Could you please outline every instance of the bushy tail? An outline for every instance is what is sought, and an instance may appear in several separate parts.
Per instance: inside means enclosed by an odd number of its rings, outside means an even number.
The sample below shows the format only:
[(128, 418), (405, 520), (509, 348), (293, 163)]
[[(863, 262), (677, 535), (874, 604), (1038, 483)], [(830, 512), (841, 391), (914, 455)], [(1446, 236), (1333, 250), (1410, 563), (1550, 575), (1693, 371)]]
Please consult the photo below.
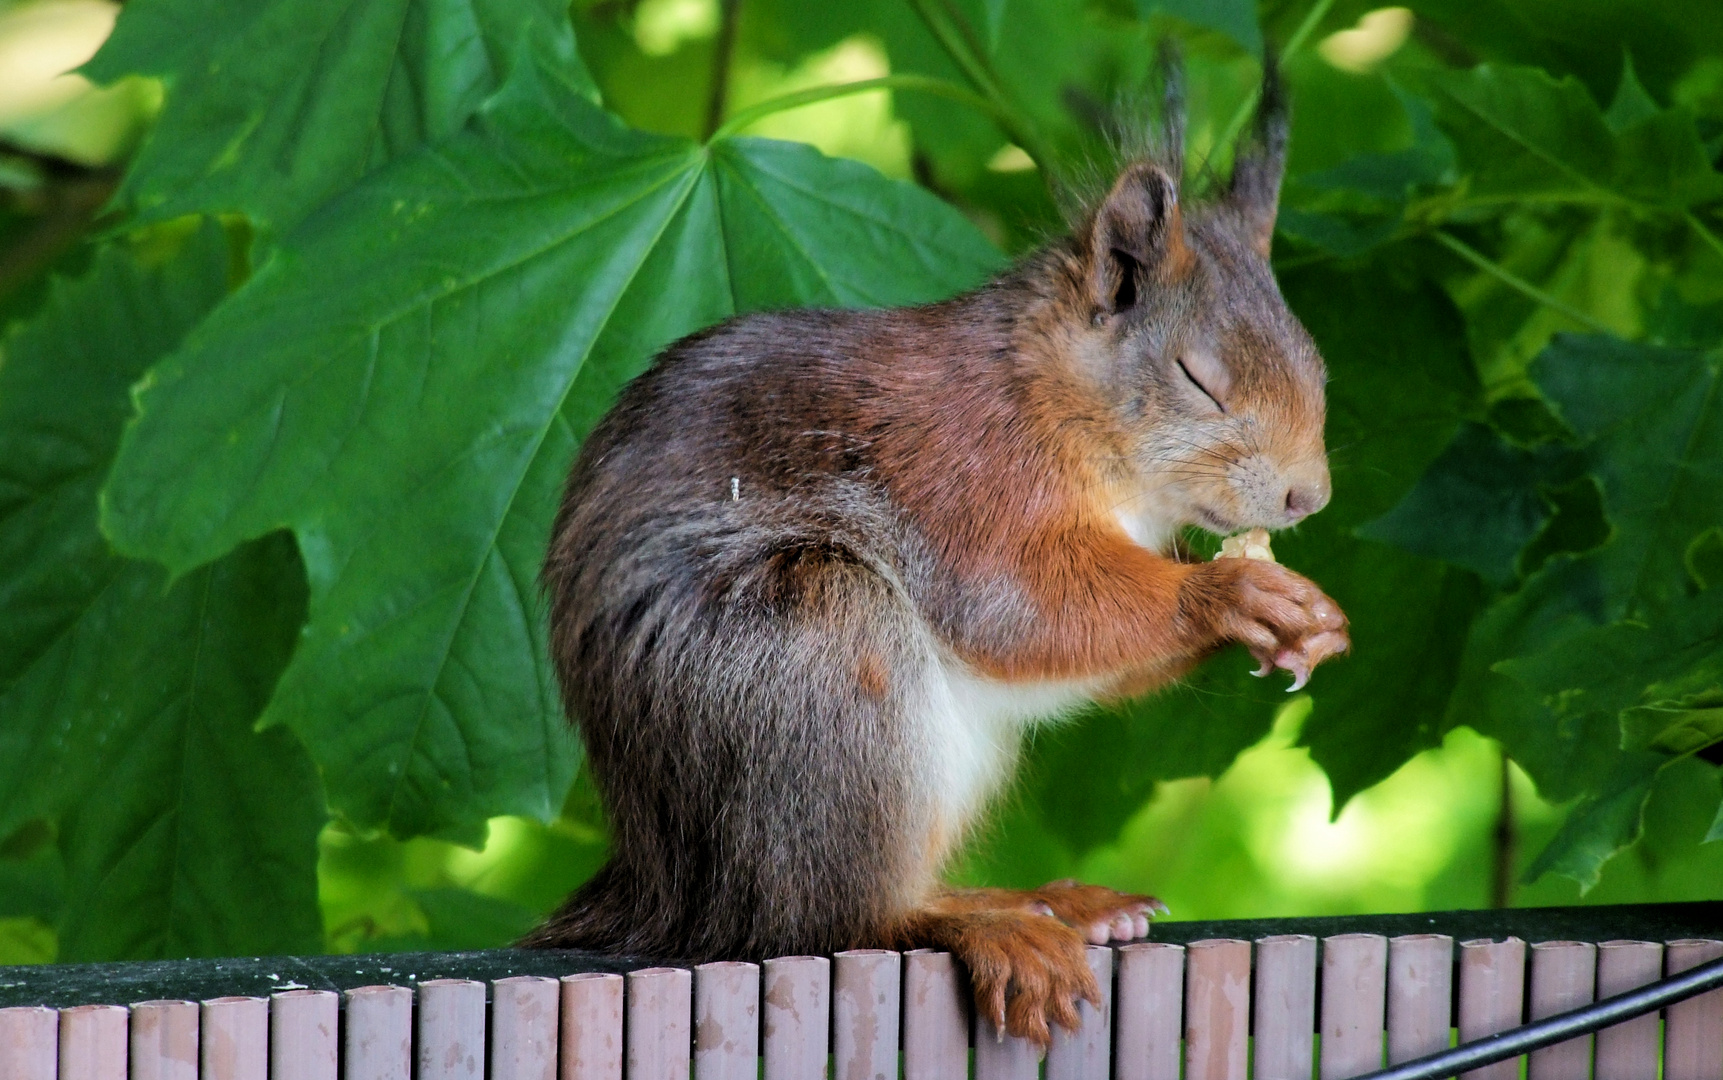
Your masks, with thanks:
[(519, 947), (580, 949), (611, 954), (630, 954), (669, 958), (680, 956), (671, 914), (662, 904), (654, 904), (645, 890), (612, 859), (566, 900), (551, 916), (517, 942)]

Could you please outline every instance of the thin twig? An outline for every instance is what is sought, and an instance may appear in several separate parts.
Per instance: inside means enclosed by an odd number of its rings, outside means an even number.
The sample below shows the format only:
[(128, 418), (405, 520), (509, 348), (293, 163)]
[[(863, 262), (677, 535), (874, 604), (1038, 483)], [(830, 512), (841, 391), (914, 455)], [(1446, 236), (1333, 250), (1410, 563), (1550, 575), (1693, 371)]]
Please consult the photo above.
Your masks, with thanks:
[(1684, 211), (1684, 217), (1689, 225), (1703, 241), (1722, 257), (1723, 255), (1723, 240), (1701, 222), (1699, 218), (1691, 211)]
[(1043, 176), (1049, 176), (1048, 168), (1053, 160), (1034, 123), (1014, 106), (985, 59), (970, 47), (969, 42), (978, 40), (953, 6), (947, 5), (944, 11), (936, 9), (936, 0), (909, 0), (911, 5), (940, 45), (979, 94), (993, 104), (991, 111), (1008, 138), (1027, 153), (1042, 168)]
[(1608, 334), (1615, 333), (1610, 327), (1541, 289), (1488, 258), (1443, 230), (1435, 230), (1432, 234), (1437, 241), (1475, 266), (1530, 298), (1571, 320), (1595, 332)]
[(1498, 909), (1509, 907), (1512, 899), (1517, 832), (1512, 790), (1512, 775), (1509, 757), (1504, 746), (1500, 754), (1500, 786), (1498, 818), (1493, 835), (1493, 864), (1491, 907)]
[(722, 124), (728, 92), (728, 85), (741, 0), (720, 0), (720, 22), (714, 46), (713, 70), (710, 82), (708, 104), (704, 129), (706, 139), (710, 140)]
[(1005, 122), (994, 102), (966, 88), (944, 79), (915, 75), (891, 75), (861, 81), (815, 87), (779, 96), (741, 110), (717, 128), (710, 137), (714, 139), (734, 135), (769, 115), (833, 99), (879, 90), (912, 90), (941, 96), (970, 106), (989, 115), (999, 122)]
[[(1279, 59), (1283, 66), (1292, 56), (1298, 52), (1332, 6), (1334, 0), (1317, 0), (1281, 51)], [(1260, 85), (1250, 91), (1225, 128), (1221, 137), (1214, 145), (1216, 149), (1231, 146), (1239, 136), (1260, 98)]]

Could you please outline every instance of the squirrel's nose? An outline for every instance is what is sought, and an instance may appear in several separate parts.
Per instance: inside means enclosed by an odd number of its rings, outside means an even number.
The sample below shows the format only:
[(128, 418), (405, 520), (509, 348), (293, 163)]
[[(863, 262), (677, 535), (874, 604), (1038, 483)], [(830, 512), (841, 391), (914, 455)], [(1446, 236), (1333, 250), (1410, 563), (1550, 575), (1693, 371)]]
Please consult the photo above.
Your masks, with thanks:
[(1285, 494), (1284, 505), (1285, 513), (1290, 523), (1294, 523), (1322, 509), (1330, 499), (1330, 486), (1326, 483), (1304, 483), (1290, 486)]

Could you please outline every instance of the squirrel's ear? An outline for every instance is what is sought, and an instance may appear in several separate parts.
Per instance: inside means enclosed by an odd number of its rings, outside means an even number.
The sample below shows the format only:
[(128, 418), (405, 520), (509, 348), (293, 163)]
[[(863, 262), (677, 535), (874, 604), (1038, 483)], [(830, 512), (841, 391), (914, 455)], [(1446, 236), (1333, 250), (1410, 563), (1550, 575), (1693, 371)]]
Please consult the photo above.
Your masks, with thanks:
[(1143, 274), (1166, 280), (1179, 276), (1192, 258), (1185, 239), (1176, 183), (1159, 165), (1141, 161), (1124, 170), (1095, 215), (1089, 246), (1091, 297), (1099, 309), (1113, 314), (1134, 306)]
[(1266, 54), (1264, 77), (1254, 133), (1249, 146), (1241, 147), (1235, 160), (1227, 200), (1237, 211), (1244, 225), (1249, 242), (1266, 259), (1270, 254), (1288, 142), (1289, 120), (1285, 97), (1282, 92), (1274, 57)]

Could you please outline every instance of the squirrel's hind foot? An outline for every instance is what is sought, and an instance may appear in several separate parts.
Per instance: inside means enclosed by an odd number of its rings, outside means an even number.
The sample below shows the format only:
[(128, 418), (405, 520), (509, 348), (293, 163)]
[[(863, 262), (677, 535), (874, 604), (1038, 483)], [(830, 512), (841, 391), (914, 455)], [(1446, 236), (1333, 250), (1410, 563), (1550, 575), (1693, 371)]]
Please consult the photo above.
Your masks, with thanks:
[(1153, 896), (1121, 893), (1101, 886), (1081, 884), (1072, 879), (1061, 879), (1025, 894), (1048, 913), (1077, 930), (1090, 944), (1103, 945), (1110, 941), (1123, 942), (1147, 937), (1150, 918), (1167, 913), (1166, 905)]
[(893, 940), (897, 947), (934, 947), (952, 952), (969, 971), (977, 1010), (1001, 1032), (1027, 1039), (1043, 1049), (1050, 1045), (1052, 1024), (1074, 1030), (1079, 1026), (1078, 1001), (1100, 1005), (1100, 991), (1085, 955), (1085, 943), (1103, 944), (1146, 936), (1151, 913), (1165, 913), (1166, 907), (1155, 899), (1063, 879), (1031, 891), (995, 889), (953, 890), (942, 894), (908, 918)]

